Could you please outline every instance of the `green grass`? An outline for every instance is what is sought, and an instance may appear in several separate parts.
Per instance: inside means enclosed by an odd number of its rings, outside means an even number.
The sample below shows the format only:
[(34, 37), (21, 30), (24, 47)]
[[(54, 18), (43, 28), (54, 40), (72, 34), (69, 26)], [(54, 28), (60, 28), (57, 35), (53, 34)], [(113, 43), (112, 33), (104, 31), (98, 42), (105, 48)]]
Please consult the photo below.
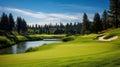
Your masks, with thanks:
[(110, 31), (104, 34), (109, 35), (113, 34), (112, 33), (118, 36), (119, 38), (117, 40), (109, 41), (111, 42), (106, 42), (95, 40), (93, 39), (97, 36), (98, 36), (97, 34), (93, 34), (82, 36), (74, 36), (75, 39), (71, 41), (59, 43), (54, 43), (50, 45), (44, 45), (38, 48), (38, 51), (25, 53), (21, 54), (14, 54), (4, 55), (0, 55), (0, 67), (120, 67), (120, 31), (118, 34), (118, 32), (120, 29), (117, 29)]
[(1, 45), (2, 44), (11, 44), (9, 45), (16, 43), (12, 41), (11, 40), (4, 36), (0, 36), (0, 44), (0, 48), (1, 46), (5, 46), (6, 45)]
[(35, 35), (28, 35), (31, 37), (35, 37), (48, 38), (61, 38), (65, 37), (65, 34), (52, 35), (42, 34), (41, 35), (37, 34)]
[(75, 39), (74, 36), (68, 36), (70, 37), (66, 37), (62, 38), (62, 41), (67, 42), (67, 41), (71, 41)]
[(112, 30), (108, 32), (105, 33), (106, 37), (105, 35), (105, 39), (112, 37), (117, 35), (120, 36), (120, 32), (119, 29), (116, 29)]
[(37, 34), (35, 35), (27, 35), (25, 36), (19, 35), (15, 37), (19, 40), (18, 41), (33, 40), (40, 40), (46, 38), (61, 38), (66, 36), (64, 35), (46, 35), (48, 34), (41, 35)]
[(41, 35), (37, 34), (35, 35), (23, 35), (25, 36), (21, 35), (17, 35), (17, 36), (12, 35), (8, 35), (8, 37), (4, 36), (0, 36), (0, 48), (3, 48), (17, 43), (25, 41), (32, 41), (41, 40), (45, 38), (61, 38), (65, 37), (65, 34), (59, 35), (46, 35), (48, 34)]

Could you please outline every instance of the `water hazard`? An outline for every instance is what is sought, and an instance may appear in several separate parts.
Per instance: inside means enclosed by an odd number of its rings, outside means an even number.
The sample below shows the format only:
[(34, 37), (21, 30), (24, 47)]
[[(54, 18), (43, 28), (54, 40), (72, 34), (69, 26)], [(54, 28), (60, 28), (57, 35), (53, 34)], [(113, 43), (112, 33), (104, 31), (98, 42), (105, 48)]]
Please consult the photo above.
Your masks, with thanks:
[(30, 41), (22, 42), (18, 44), (5, 48), (0, 50), (0, 54), (11, 54), (24, 53), (28, 48), (33, 47), (42, 46), (44, 44), (49, 44), (53, 43), (62, 42), (62, 40), (60, 39), (42, 39), (44, 40), (36, 41)]

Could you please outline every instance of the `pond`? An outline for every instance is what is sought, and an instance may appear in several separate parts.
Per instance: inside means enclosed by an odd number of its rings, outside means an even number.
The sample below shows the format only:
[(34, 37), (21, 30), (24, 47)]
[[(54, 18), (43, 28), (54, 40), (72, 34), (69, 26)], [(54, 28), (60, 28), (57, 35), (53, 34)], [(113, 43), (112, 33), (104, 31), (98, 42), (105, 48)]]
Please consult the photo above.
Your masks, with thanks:
[(5, 48), (0, 50), (0, 55), (5, 54), (13, 54), (24, 53), (28, 48), (33, 47), (42, 46), (44, 44), (49, 44), (53, 43), (62, 42), (62, 40), (60, 39), (42, 39), (44, 40), (36, 41), (30, 41), (22, 42), (18, 44)]

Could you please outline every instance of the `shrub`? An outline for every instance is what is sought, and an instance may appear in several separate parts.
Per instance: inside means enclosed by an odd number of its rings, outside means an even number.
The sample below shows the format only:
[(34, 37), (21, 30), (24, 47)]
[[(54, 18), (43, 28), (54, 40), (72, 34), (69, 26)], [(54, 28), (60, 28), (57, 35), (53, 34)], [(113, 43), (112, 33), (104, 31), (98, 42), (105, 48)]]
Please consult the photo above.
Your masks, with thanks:
[(66, 37), (62, 39), (64, 42), (71, 41), (75, 39), (72, 37)]
[(71, 34), (66, 34), (66, 38), (67, 37), (71, 36)]
[(0, 43), (3, 44), (10, 44), (12, 42), (10, 40), (5, 37), (0, 36)]

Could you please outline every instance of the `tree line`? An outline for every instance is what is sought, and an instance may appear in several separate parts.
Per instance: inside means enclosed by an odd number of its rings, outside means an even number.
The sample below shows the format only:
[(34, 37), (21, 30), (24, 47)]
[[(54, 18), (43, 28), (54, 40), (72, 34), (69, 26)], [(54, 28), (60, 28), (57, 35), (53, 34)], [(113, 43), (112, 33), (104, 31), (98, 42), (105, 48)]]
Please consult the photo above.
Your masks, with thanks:
[(106, 9), (102, 14), (101, 16), (99, 13), (95, 13), (93, 19), (93, 21), (90, 21), (86, 13), (84, 13), (82, 23), (78, 22), (71, 23), (67, 23), (65, 26), (63, 23), (61, 23), (54, 25), (50, 24), (48, 26), (47, 24), (43, 25), (37, 25), (39, 24), (31, 25), (27, 25), (26, 21), (22, 18), (21, 17), (17, 17), (16, 22), (14, 19), (12, 14), (10, 13), (8, 17), (7, 14), (3, 13), (0, 19), (0, 34), (2, 34), (2, 32), (9, 33), (13, 32), (11, 31), (16, 31), (20, 34), (73, 34), (71, 35), (78, 34), (83, 34), (98, 33), (109, 28), (119, 28), (120, 26), (120, 0), (110, 0), (110, 7), (109, 5), (110, 9), (107, 11)]
[(81, 32), (82, 23), (78, 23), (76, 21), (73, 25), (73, 23), (68, 23), (65, 25), (62, 23), (57, 24), (57, 23), (54, 25), (51, 24), (47, 25), (48, 24), (42, 25), (36, 25), (38, 24), (32, 25), (28, 25), (28, 33), (35, 34), (80, 34)]
[(88, 18), (87, 14), (85, 13), (84, 12), (83, 19), (82, 23), (77, 23), (71, 24), (73, 23), (68, 23), (65, 25), (64, 26), (61, 22), (58, 26), (57, 24), (53, 26), (51, 25), (43, 25), (45, 26), (35, 25), (29, 26), (29, 29), (33, 30), (34, 33), (40, 33), (38, 34), (42, 33), (41, 34), (45, 33), (50, 34), (65, 34), (63, 33), (68, 34), (84, 34), (82, 35), (87, 34), (94, 33), (98, 33), (109, 28), (116, 28), (120, 27), (120, 0), (110, 0), (110, 4), (109, 8), (111, 8), (107, 11), (106, 9), (102, 14), (101, 16), (99, 13), (95, 13), (94, 16), (93, 21), (90, 21)]
[(113, 21), (109, 21), (112, 19), (110, 19), (107, 11), (105, 10), (102, 15), (102, 16), (101, 18), (99, 13), (95, 13), (93, 20), (94, 21), (90, 21), (88, 18), (87, 14), (85, 13), (84, 12), (82, 23), (78, 22), (71, 23), (67, 23), (65, 26), (63, 23), (61, 23), (54, 25), (51, 24), (47, 25), (48, 24), (42, 25), (37, 25), (39, 24), (32, 25), (28, 25), (28, 33), (33, 34), (69, 34), (73, 35), (76, 34), (80, 34), (85, 35), (83, 34), (97, 33), (102, 32), (100, 31), (105, 30), (109, 28), (114, 27), (114, 23), (111, 22)]
[(82, 33), (85, 34), (94, 33), (98, 33), (109, 28), (119, 28), (120, 26), (120, 0), (110, 0), (110, 4), (109, 9), (108, 11), (105, 10), (100, 18), (100, 14), (99, 13), (95, 13), (92, 23), (90, 22), (86, 13), (84, 13), (83, 18), (82, 29)]
[(13, 31), (17, 31), (19, 33), (23, 33), (27, 32), (27, 26), (26, 22), (23, 18), (19, 17), (17, 17), (16, 22), (14, 19), (12, 14), (11, 13), (8, 15), (4, 13), (1, 15), (0, 22), (0, 35), (12, 34)]

